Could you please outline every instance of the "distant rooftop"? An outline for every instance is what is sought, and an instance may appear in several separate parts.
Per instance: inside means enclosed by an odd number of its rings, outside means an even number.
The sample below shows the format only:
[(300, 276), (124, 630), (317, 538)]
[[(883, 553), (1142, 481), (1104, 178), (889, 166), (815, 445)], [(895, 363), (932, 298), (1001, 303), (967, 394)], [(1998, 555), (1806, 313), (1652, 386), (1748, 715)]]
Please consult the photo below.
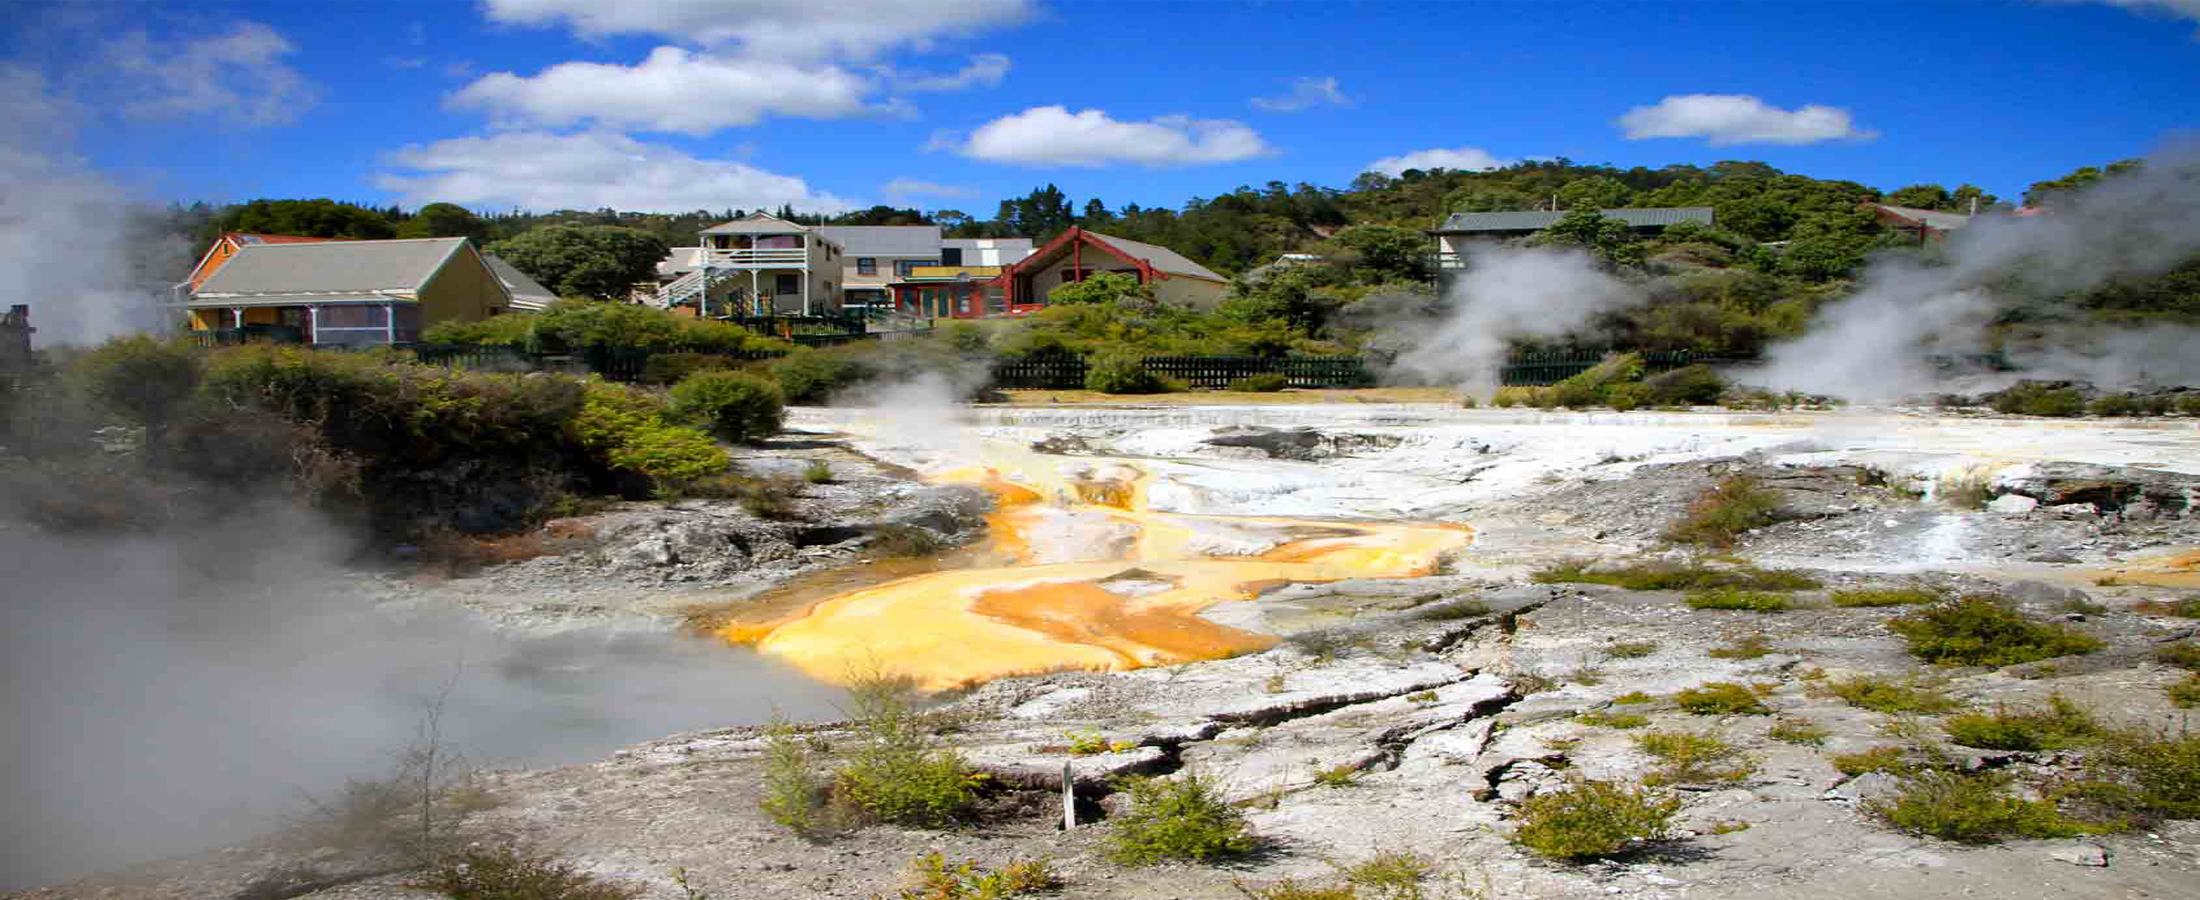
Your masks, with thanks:
[[(1566, 213), (1561, 211), (1503, 211), (1505, 212), (1454, 213), (1432, 232), (1438, 234), (1512, 231), (1525, 232), (1542, 230), (1558, 222)], [(1687, 207), (1683, 208), (1631, 208), (1598, 210), (1605, 217), (1623, 221), (1632, 228), (1665, 227), (1689, 220), (1708, 226), (1713, 224), (1713, 209), (1709, 207)]]
[(1883, 214), (1895, 216), (1913, 223), (1921, 223), (1935, 230), (1946, 231), (1961, 229), (1969, 224), (1971, 217), (1963, 214), (1942, 212), (1887, 204), (1871, 204)]

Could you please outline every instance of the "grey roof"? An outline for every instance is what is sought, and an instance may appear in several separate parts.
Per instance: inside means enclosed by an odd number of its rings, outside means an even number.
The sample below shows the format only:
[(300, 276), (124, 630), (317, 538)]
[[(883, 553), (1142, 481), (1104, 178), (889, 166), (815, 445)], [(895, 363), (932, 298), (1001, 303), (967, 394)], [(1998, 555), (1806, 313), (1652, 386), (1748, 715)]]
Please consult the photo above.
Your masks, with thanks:
[(452, 258), (468, 246), (465, 237), (419, 239), (247, 245), (194, 292), (197, 299), (215, 295), (244, 299), (258, 295), (311, 296), (324, 300), (394, 294), (413, 295)]
[(535, 281), (511, 264), (494, 255), (483, 253), (482, 257), (492, 271), (504, 285), (510, 297), (510, 306), (517, 309), (539, 310), (558, 299), (552, 291)]
[(1921, 221), (1931, 228), (1944, 231), (1950, 231), (1962, 228), (1968, 225), (1971, 219), (1969, 215), (1943, 212), (1885, 204), (1874, 204), (1878, 208), (1913, 221)]
[[(1537, 231), (1556, 223), (1566, 213), (1555, 211), (1505, 211), (1477, 213), (1455, 213), (1430, 233), (1448, 233), (1506, 231)], [(1632, 208), (1599, 210), (1603, 216), (1623, 221), (1633, 228), (1669, 226), (1684, 221), (1693, 221), (1708, 226), (1713, 224), (1713, 209), (1709, 207), (1687, 207), (1683, 208)]]
[(753, 213), (747, 216), (703, 229), (701, 234), (724, 234), (747, 233), (782, 234), (809, 231), (813, 229), (762, 213)]
[(700, 267), (701, 247), (673, 247), (666, 257), (657, 264), (657, 271), (660, 277), (673, 276), (693, 271)]
[(1012, 265), (1031, 255), (1035, 249), (1032, 240), (1023, 238), (998, 238), (994, 239), (946, 239), (940, 242), (943, 248), (956, 248), (964, 251), (964, 265)]
[(938, 225), (917, 225), (913, 226), (818, 226), (814, 230), (829, 240), (840, 245), (845, 255), (860, 257), (884, 257), (925, 258), (936, 257), (942, 245), (941, 233)]
[(1168, 248), (1087, 231), (1085, 233), (1133, 256), (1143, 259), (1156, 270), (1166, 273), (1189, 276), (1219, 282), (1227, 282), (1226, 278)]

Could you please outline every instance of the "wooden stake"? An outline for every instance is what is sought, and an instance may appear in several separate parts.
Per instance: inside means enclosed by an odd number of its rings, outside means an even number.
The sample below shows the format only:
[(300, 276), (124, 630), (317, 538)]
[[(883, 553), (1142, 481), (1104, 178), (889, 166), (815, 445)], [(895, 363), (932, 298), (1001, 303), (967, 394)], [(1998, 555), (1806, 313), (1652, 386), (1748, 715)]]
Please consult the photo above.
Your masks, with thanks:
[(1063, 788), (1062, 792), (1063, 814), (1063, 827), (1065, 831), (1073, 830), (1077, 826), (1071, 762), (1064, 759), (1062, 770)]

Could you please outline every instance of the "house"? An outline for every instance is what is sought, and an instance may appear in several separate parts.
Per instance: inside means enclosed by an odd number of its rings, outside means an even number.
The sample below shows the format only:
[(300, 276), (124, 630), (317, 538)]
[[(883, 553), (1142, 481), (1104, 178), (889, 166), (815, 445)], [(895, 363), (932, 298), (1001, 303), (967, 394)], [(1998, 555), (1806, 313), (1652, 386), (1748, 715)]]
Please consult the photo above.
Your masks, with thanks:
[(1073, 227), (1042, 248), (1005, 269), (996, 279), (1004, 292), (1004, 311), (1014, 315), (1044, 304), (1049, 293), (1061, 285), (1080, 282), (1098, 272), (1113, 272), (1135, 276), (1141, 284), (1153, 285), (1158, 301), (1208, 309), (1221, 301), (1229, 280), (1168, 248), (1087, 231), (1081, 227)]
[(516, 309), (512, 291), (490, 262), (463, 237), (421, 239), (244, 243), (188, 294), (183, 304), (193, 332), (235, 330), (256, 336), (321, 344), (360, 346), (414, 342), (425, 328), (444, 321), (475, 321)]
[(659, 267), (661, 286), (650, 302), (662, 308), (693, 307), (706, 317), (788, 315), (815, 315), (839, 311), (841, 303), (837, 291), (842, 278), (843, 248), (814, 229), (759, 212), (701, 230), (699, 247), (677, 248)]
[(194, 267), (185, 282), (189, 287), (184, 289), (186, 293), (202, 284), (232, 258), (246, 247), (268, 244), (321, 243), (338, 240), (334, 238), (312, 237), (234, 232), (224, 232), (215, 241)]
[[(1440, 270), (1465, 268), (1467, 247), (1473, 242), (1509, 239), (1533, 234), (1553, 225), (1567, 214), (1562, 211), (1532, 210), (1452, 214), (1438, 227), (1427, 232), (1436, 238), (1436, 268)], [(1598, 210), (1603, 217), (1625, 222), (1631, 230), (1653, 236), (1674, 224), (1693, 222), (1709, 227), (1714, 225), (1713, 209), (1709, 207), (1683, 207), (1679, 208), (1635, 208)]]
[(997, 279), (1007, 267), (996, 265), (968, 266), (958, 265), (912, 266), (907, 276), (895, 280), (888, 285), (892, 295), (892, 308), (902, 315), (929, 318), (973, 318), (1009, 314), (1004, 289)]
[(551, 290), (541, 285), (508, 262), (493, 254), (483, 253), (482, 257), (509, 294), (509, 308), (515, 311), (539, 312), (558, 299)]
[(916, 277), (916, 269), (939, 267), (974, 269), (1008, 266), (1031, 254), (1033, 248), (1030, 239), (944, 239), (937, 225), (915, 226), (820, 226), (817, 231), (843, 246), (847, 261), (842, 273), (844, 306), (881, 309), (895, 304), (894, 285)]
[(1923, 244), (1929, 239), (1945, 238), (1949, 232), (1962, 229), (1970, 223), (1972, 216), (1878, 203), (1865, 203), (1865, 207), (1892, 229), (1908, 234), (1915, 234), (1919, 243)]

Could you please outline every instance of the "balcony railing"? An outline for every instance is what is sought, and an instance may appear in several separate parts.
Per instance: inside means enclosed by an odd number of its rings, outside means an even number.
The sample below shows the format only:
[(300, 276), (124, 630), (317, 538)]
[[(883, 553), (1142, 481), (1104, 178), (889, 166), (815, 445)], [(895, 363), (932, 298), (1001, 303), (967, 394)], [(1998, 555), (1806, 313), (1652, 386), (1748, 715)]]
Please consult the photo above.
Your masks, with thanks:
[(1447, 251), (1442, 251), (1428, 255), (1428, 265), (1434, 270), (1459, 270), (1467, 268), (1467, 256), (1462, 253)]
[(705, 249), (698, 264), (716, 267), (775, 268), (800, 267), (807, 263), (809, 256), (806, 248), (775, 248), (771, 249)]

